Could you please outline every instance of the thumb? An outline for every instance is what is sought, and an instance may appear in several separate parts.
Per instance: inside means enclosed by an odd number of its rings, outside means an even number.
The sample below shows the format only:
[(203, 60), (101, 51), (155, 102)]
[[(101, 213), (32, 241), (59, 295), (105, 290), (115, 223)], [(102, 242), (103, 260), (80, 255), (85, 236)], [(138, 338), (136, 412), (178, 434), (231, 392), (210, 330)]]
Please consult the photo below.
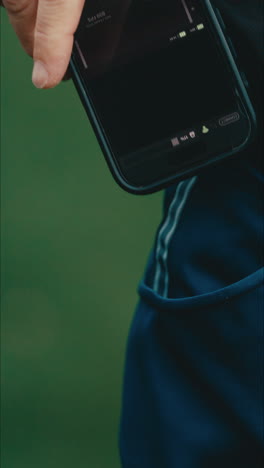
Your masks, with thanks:
[(33, 52), (34, 64), (32, 79), (35, 86), (39, 88), (50, 88), (56, 86), (62, 79), (68, 67), (73, 45), (73, 36), (77, 28), (84, 4), (84, 0), (39, 0), (37, 14), (34, 37), (34, 48)]

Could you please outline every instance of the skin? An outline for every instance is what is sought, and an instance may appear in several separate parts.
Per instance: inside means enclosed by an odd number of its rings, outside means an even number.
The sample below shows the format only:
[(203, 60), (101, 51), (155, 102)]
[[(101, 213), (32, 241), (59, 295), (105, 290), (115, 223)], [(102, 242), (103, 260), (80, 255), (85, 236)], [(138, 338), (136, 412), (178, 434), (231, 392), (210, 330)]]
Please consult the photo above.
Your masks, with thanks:
[(32, 81), (37, 88), (44, 88), (46, 89), (54, 87), (61, 82), (67, 70), (73, 45), (73, 37), (78, 25), (84, 4), (84, 0), (0, 0), (0, 4), (6, 8), (10, 22), (20, 41), (25, 51), (33, 58), (34, 62)]

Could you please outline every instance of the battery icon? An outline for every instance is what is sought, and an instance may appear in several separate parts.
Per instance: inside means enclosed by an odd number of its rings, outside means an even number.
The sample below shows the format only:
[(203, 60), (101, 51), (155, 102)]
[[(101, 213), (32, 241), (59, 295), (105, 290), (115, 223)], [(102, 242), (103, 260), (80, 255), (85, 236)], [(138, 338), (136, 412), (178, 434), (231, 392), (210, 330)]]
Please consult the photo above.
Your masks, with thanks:
[(178, 36), (181, 38), (183, 38), (187, 36), (187, 35), (186, 31), (181, 31)]

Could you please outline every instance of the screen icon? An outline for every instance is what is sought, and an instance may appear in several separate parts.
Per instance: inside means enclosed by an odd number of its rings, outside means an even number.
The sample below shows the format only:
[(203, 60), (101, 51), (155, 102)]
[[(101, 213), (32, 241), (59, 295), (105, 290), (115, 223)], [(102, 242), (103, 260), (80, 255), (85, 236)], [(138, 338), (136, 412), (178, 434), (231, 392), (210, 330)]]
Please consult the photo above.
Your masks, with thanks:
[(179, 146), (180, 144), (180, 142), (178, 138), (176, 137), (172, 139), (171, 140), (172, 146), (175, 147)]
[(240, 120), (240, 116), (238, 112), (237, 112), (230, 114), (220, 119), (219, 122), (220, 126), (226, 126), (236, 122)]
[(189, 140), (189, 138), (187, 134), (182, 136), (181, 135), (180, 139), (183, 143), (184, 142), (188, 140)]
[(208, 134), (210, 130), (209, 129), (208, 127), (204, 125), (202, 128), (202, 133), (204, 134)]
[(187, 35), (186, 31), (181, 31), (179, 34), (179, 38), (183, 38), (187, 36)]

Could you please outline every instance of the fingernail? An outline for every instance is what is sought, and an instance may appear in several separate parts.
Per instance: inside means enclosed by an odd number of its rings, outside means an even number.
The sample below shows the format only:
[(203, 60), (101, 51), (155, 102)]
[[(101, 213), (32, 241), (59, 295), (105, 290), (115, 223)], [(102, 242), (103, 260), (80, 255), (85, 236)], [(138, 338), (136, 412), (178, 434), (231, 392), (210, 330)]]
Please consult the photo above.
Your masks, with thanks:
[(48, 81), (48, 73), (45, 67), (41, 62), (37, 61), (34, 64), (32, 77), (32, 81), (35, 87), (40, 89), (44, 88)]

